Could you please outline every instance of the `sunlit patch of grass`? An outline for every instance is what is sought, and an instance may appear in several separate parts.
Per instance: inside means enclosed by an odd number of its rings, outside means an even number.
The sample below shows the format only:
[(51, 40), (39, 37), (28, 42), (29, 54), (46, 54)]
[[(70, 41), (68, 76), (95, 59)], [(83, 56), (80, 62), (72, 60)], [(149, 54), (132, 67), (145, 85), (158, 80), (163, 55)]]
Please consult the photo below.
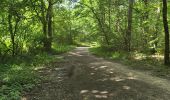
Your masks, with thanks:
[(89, 46), (92, 44), (88, 43), (83, 42), (85, 43), (80, 42), (76, 42), (75, 45), (79, 47), (91, 47)]
[(68, 45), (54, 44), (53, 45), (53, 53), (60, 54), (60, 53), (64, 53), (71, 50), (75, 48), (75, 46), (71, 45), (73, 46)]

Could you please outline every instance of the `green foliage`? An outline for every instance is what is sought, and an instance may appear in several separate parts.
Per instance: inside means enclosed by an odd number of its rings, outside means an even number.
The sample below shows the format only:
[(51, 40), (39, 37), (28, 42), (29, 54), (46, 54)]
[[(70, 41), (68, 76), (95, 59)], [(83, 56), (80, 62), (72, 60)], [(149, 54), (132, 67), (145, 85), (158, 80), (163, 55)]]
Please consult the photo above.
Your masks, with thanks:
[(71, 50), (75, 48), (76, 47), (72, 45), (68, 45), (64, 44), (66, 45), (57, 44), (53, 44), (53, 52), (57, 54), (65, 53), (66, 52)]
[(137, 52), (133, 52), (129, 54), (130, 53), (125, 52), (112, 51), (105, 47), (106, 48), (100, 47), (94, 47), (89, 49), (91, 53), (98, 56), (103, 57), (107, 59), (110, 59), (117, 62), (127, 65), (131, 68), (136, 70), (149, 71), (154, 75), (156, 75), (156, 76), (165, 78), (170, 79), (170, 68), (166, 67), (168, 66), (163, 66), (161, 62), (162, 62), (163, 59), (161, 55), (155, 54), (157, 55), (149, 55), (142, 53)]
[[(43, 66), (43, 64), (47, 61), (45, 60), (49, 59), (44, 56), (42, 54), (40, 59), (38, 56), (38, 55), (34, 57), (36, 58), (27, 57), (29, 58), (23, 58), (21, 57), (15, 58), (19, 60), (12, 60), (12, 59), (5, 63), (0, 65), (0, 81), (1, 79), (0, 85), (1, 83), (0, 92), (0, 99), (5, 100), (16, 100), (20, 99), (21, 95), (21, 91), (22, 93), (25, 89), (27, 91), (33, 88), (40, 80), (38, 76), (39, 75), (35, 73), (35, 68), (39, 67), (39, 65)], [(34, 65), (37, 64), (36, 66)]]
[[(49, 63), (54, 61), (59, 60), (56, 55), (52, 55), (45, 52), (39, 52), (41, 53), (29, 55), (16, 56), (14, 60), (14, 58), (8, 59), (9, 60), (0, 64), (0, 87), (0, 100), (19, 100), (21, 97), (23, 92), (25, 91), (29, 91), (39, 83), (39, 82), (43, 79), (39, 77), (38, 70), (44, 68), (46, 64), (49, 64)], [(56, 45), (54, 49), (55, 53), (59, 54), (62, 53), (66, 52), (73, 49), (74, 47), (75, 46), (61, 45)], [(47, 65), (49, 66), (51, 65)]]
[(101, 56), (107, 58), (116, 60), (127, 59), (128, 57), (128, 53), (121, 51), (117, 52), (119, 51), (114, 51), (109, 47), (95, 47), (88, 49), (94, 54), (98, 56)]

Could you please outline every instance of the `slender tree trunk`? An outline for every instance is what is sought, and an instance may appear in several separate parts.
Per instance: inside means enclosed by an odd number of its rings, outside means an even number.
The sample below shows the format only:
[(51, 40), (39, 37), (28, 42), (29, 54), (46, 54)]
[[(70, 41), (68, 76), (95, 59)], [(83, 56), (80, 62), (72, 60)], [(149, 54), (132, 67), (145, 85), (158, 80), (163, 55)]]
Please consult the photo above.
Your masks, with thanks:
[[(111, 3), (113, 1), (109, 0), (108, 1), (108, 27), (107, 25), (108, 28), (108, 32), (109, 30), (108, 34), (113, 34), (111, 27), (111, 14), (112, 16)], [(112, 36), (112, 38), (113, 38), (113, 37)]]
[(72, 29), (71, 24), (70, 22), (69, 31), (69, 44), (73, 44), (72, 33)]
[(43, 32), (44, 36), (43, 41), (44, 48), (46, 49), (47, 45), (47, 23), (45, 19), (42, 23)]
[(158, 42), (157, 37), (158, 39), (158, 33), (159, 33), (161, 29), (160, 29), (161, 15), (161, 11), (159, 7), (157, 10), (157, 21), (155, 25), (155, 29), (156, 29), (153, 36), (153, 40), (155, 41), (153, 44), (153, 48), (154, 46), (153, 50), (155, 54), (157, 51), (156, 50), (158, 46)]
[(108, 16), (109, 24), (109, 30), (111, 30), (111, 0), (109, 0), (108, 3), (109, 3), (108, 8), (108, 14), (109, 18)]
[(103, 34), (107, 45), (110, 45), (110, 43), (107, 35), (105, 31), (105, 27), (104, 29), (101, 19), (100, 19), (98, 15), (97, 17), (97, 15), (94, 10), (94, 9), (91, 8), (91, 10), (93, 13), (95, 17), (96, 18), (100, 29)]
[[(86, 7), (90, 8), (90, 9), (92, 12), (98, 23), (100, 30), (103, 35), (107, 45), (110, 45), (109, 39), (106, 33), (105, 28), (103, 23), (102, 18), (99, 17), (99, 13), (98, 15), (96, 11), (95, 13), (95, 8), (94, 10), (93, 5), (92, 0), (89, 1), (91, 6), (85, 5)], [(99, 7), (101, 10), (101, 6), (104, 6), (100, 4), (99, 3)], [(102, 15), (102, 17), (103, 17), (103, 16)]]
[(126, 47), (126, 50), (130, 52), (131, 50), (131, 39), (132, 25), (132, 18), (133, 10), (133, 6), (134, 0), (129, 0), (129, 4), (128, 13), (128, 25), (126, 35), (126, 40), (125, 41), (126, 45), (125, 43)]
[(52, 26), (52, 2), (53, 1), (49, 0), (49, 6), (48, 19), (48, 49), (51, 50), (52, 42), (52, 29), (53, 31)]
[(164, 64), (167, 65), (169, 64), (169, 30), (167, 18), (167, 0), (163, 0), (163, 20), (165, 35), (165, 45), (164, 58)]
[[(106, 22), (105, 18), (106, 16), (104, 15), (106, 15), (104, 6), (102, 1), (100, 1), (98, 5), (99, 5), (100, 13), (98, 14), (96, 13), (93, 7), (90, 7), (90, 8), (92, 11), (98, 22), (98, 24), (102, 34), (103, 34), (106, 44), (106, 45), (110, 45), (109, 38), (107, 33), (107, 31), (108, 33), (107, 28), (105, 24), (105, 20)], [(90, 1), (91, 5), (93, 5), (92, 2), (93, 1)]]
[(73, 44), (73, 39), (72, 36), (73, 38), (72, 33), (72, 22), (71, 9), (71, 1), (69, 1), (69, 44)]
[[(47, 21), (47, 17), (46, 14), (47, 16), (46, 11), (45, 4), (43, 0), (40, 0), (41, 4), (41, 12), (42, 16), (39, 17), (41, 21), (42, 25), (43, 35), (43, 46), (46, 51), (48, 47), (47, 44), (48, 46), (48, 41), (47, 43), (48, 39), (47, 37), (48, 37), (47, 31), (48, 33), (47, 29), (48, 31), (47, 27), (48, 25)], [(38, 13), (37, 11), (37, 15), (40, 15)]]
[(14, 36), (15, 38), (13, 31), (12, 20), (12, 16), (9, 11), (8, 20), (8, 25), (10, 26), (8, 26), (11, 39), (12, 49), (12, 55), (14, 58), (15, 54), (15, 39)]
[[(148, 22), (147, 23), (149, 17), (149, 13), (147, 9), (148, 9), (148, 0), (143, 0), (144, 5), (144, 9), (146, 9), (146, 10), (143, 15), (142, 18), (143, 16), (142, 20), (143, 30), (143, 50), (145, 51), (146, 50), (148, 46), (147, 47), (148, 43), (148, 35), (149, 31), (148, 33), (149, 29)], [(147, 22), (146, 23), (143, 25), (143, 22)]]

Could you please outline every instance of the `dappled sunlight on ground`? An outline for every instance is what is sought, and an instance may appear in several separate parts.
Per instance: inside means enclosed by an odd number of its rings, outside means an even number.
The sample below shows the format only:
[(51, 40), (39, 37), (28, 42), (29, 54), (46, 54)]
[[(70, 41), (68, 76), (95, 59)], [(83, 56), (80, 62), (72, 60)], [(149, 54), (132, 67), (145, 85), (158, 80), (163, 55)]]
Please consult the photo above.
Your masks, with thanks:
[[(104, 60), (102, 58), (98, 58), (89, 54), (88, 50), (87, 49), (89, 48), (77, 48), (77, 49), (69, 53), (64, 55), (64, 60), (63, 62), (54, 64), (53, 69), (52, 70), (48, 69), (41, 72), (44, 77), (47, 77), (47, 80), (40, 85), (39, 88), (37, 88), (27, 95), (21, 100), (169, 100), (170, 96), (170, 92), (162, 87), (161, 88), (161, 84), (160, 87), (156, 85), (157, 83), (153, 84), (153, 83), (159, 81), (154, 78), (148, 75), (145, 75), (145, 73), (135, 72), (126, 68), (126, 67), (116, 63)], [(147, 78), (152, 80), (148, 82)], [(49, 74), (44, 74), (47, 73)]]
[(22, 97), (21, 100), (29, 100), (25, 97)]
[(102, 99), (100, 98), (106, 99), (110, 97), (114, 96), (114, 93), (110, 93), (107, 91), (93, 90), (81, 90), (80, 93), (85, 99), (87, 95), (87, 98), (89, 94), (90, 95), (94, 97), (95, 98), (99, 98)]
[(108, 67), (109, 66), (101, 66), (98, 68), (104, 69)]
[(70, 52), (69, 54), (77, 56), (81, 56), (79, 57), (84, 56), (77, 53)]

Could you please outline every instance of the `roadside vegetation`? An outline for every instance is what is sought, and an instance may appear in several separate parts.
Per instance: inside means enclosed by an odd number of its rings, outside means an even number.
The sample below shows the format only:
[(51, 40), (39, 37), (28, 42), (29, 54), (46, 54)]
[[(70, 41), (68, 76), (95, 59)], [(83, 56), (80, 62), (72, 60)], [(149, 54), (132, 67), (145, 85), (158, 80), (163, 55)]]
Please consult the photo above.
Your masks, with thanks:
[(170, 79), (170, 69), (169, 67), (164, 65), (163, 62), (163, 55), (159, 54), (154, 54), (156, 55), (150, 54), (146, 54), (137, 52), (133, 52), (129, 53), (124, 51), (114, 51), (110, 49), (112, 48), (107, 47), (103, 47), (105, 48), (98, 46), (100, 47), (93, 47), (89, 49), (91, 53), (97, 56), (102, 57), (106, 59), (109, 59), (117, 62), (129, 66), (129, 68), (136, 69), (134, 70), (146, 71), (150, 72), (152, 75), (168, 79)]
[(0, 68), (0, 100), (20, 100), (22, 95), (24, 92), (28, 92), (32, 90), (35, 87), (42, 81), (45, 80), (39, 75), (38, 70), (41, 69), (48, 67), (51, 65), (51, 62), (58, 61), (62, 60), (62, 58), (58, 57), (57, 53), (58, 54), (64, 53), (73, 49), (74, 49), (74, 46), (62, 45), (56, 45), (52, 52), (49, 53), (41, 51), (36, 51), (35, 53), (27, 54), (19, 56), (19, 55), (14, 58), (12, 57), (6, 57), (2, 63), (1, 61)]

